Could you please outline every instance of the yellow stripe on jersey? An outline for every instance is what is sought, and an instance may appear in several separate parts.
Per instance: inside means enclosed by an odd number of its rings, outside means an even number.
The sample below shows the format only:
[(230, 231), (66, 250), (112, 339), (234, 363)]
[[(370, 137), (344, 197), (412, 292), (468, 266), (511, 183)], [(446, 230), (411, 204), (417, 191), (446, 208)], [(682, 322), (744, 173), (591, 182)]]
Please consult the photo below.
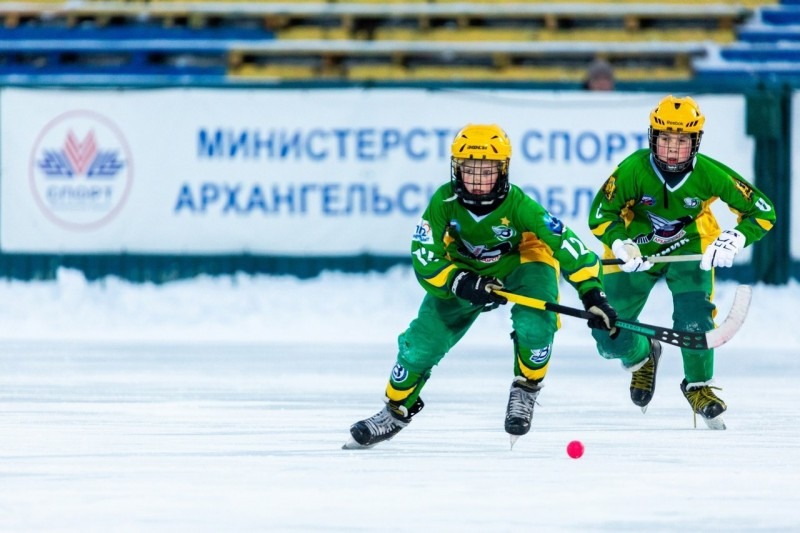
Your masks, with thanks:
[(597, 261), (594, 265), (587, 267), (582, 268), (571, 274), (567, 276), (568, 280), (574, 283), (580, 283), (589, 279), (595, 278), (599, 277), (600, 269), (600, 263)]
[(755, 218), (756, 223), (763, 229), (767, 231), (771, 230), (773, 226), (773, 222), (763, 219), (761, 219)]
[(591, 230), (591, 231), (594, 235), (599, 237), (603, 235), (606, 231), (608, 227), (612, 222), (613, 221), (609, 221), (603, 223), (592, 229)]
[(438, 288), (444, 287), (446, 284), (450, 273), (457, 268), (455, 264), (451, 264), (438, 273), (437, 275), (431, 278), (425, 278), (425, 281)]
[(558, 276), (559, 263), (553, 256), (552, 252), (546, 244), (542, 241), (532, 232), (523, 232), (521, 242), (519, 247), (521, 264), (535, 262), (539, 262), (547, 264), (556, 269), (556, 276)]
[(701, 240), (701, 250), (704, 251), (710, 243), (714, 241), (721, 233), (721, 229), (716, 219), (710, 210), (710, 206), (718, 197), (714, 197), (702, 203), (702, 209), (696, 218), (696, 227)]

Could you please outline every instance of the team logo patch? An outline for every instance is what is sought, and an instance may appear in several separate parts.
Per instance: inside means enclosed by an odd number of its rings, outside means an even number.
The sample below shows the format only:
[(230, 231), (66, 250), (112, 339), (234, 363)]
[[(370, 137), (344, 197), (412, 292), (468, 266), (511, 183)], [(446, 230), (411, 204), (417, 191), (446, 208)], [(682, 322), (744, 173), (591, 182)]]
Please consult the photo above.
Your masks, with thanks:
[(690, 197), (689, 198), (685, 198), (683, 202), (685, 207), (688, 209), (693, 209), (697, 208), (700, 204), (700, 200), (698, 198)]
[(763, 212), (767, 212), (771, 211), (771, 207), (763, 198), (759, 198), (756, 202), (756, 207)]
[(638, 235), (633, 239), (636, 244), (644, 244), (652, 241), (662, 245), (676, 242), (682, 239), (686, 234), (685, 227), (693, 221), (691, 217), (687, 215), (674, 220), (669, 220), (649, 212), (647, 214), (652, 226), (653, 231), (647, 234), (642, 234)]
[(647, 206), (652, 206), (655, 204), (655, 200), (653, 197), (648, 195), (641, 196), (640, 203)]
[(463, 256), (472, 258), (487, 264), (496, 262), (505, 254), (509, 253), (512, 248), (512, 244), (508, 242), (502, 242), (494, 246), (478, 245), (474, 245), (462, 238), (458, 247), (458, 252)]
[(747, 184), (742, 181), (735, 178), (732, 178), (735, 186), (746, 200), (750, 201), (753, 193), (753, 189)]
[(89, 230), (101, 227), (118, 214), (126, 202), (132, 183), (133, 177), (131, 152), (121, 130), (105, 116), (89, 111), (72, 111), (60, 115), (45, 126), (37, 138), (30, 157), (29, 178), (35, 201), (46, 216), (57, 225), (73, 230)]
[(421, 219), (417, 225), (413, 235), (412, 239), (421, 243), (422, 244), (432, 244), (433, 240), (431, 228), (429, 222), (423, 219)]
[(545, 223), (552, 233), (559, 235), (563, 234), (564, 226), (560, 220), (548, 213), (547, 213), (544, 218)]
[(616, 186), (615, 182), (616, 180), (615, 176), (610, 176), (606, 181), (603, 187), (603, 192), (608, 201), (613, 200), (616, 192)]
[(540, 349), (531, 350), (531, 355), (529, 358), (530, 361), (535, 364), (543, 364), (549, 358), (551, 346), (549, 345), (545, 347)]
[(408, 371), (401, 365), (398, 362), (393, 368), (391, 376), (392, 381), (397, 382), (402, 382), (406, 380), (408, 376)]
[(505, 225), (501, 225), (499, 226), (492, 226), (492, 229), (496, 237), (501, 240), (506, 240), (512, 238), (517, 234), (515, 229)]

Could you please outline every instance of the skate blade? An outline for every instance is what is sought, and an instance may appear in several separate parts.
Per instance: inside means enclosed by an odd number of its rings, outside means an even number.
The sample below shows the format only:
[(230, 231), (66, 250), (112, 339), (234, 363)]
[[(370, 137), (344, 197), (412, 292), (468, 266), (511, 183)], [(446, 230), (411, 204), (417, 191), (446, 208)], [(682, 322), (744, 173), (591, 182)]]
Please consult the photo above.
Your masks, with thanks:
[(518, 435), (509, 435), (510, 439), (510, 450), (513, 450), (513, 448), (519, 437)]
[(709, 429), (714, 430), (726, 430), (726, 425), (721, 415), (715, 418), (711, 419), (707, 419), (703, 418), (704, 421)]
[(343, 450), (359, 450), (370, 449), (375, 445), (363, 445), (357, 442), (351, 437), (342, 447)]
[(647, 410), (648, 406), (646, 404), (645, 406), (641, 406), (641, 410), (643, 414), (645, 414)]

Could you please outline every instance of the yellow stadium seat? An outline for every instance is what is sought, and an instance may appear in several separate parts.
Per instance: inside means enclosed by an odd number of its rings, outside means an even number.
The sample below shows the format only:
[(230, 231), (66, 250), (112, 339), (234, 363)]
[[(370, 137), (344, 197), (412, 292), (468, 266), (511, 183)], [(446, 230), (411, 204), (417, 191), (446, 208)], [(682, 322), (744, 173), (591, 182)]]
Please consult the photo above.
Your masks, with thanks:
[(295, 27), (290, 27), (276, 31), (274, 36), (278, 39), (290, 39), (313, 40), (321, 39), (336, 40), (342, 40), (350, 38), (348, 30), (341, 27), (330, 28), (318, 26), (297, 26)]
[(462, 29), (438, 28), (420, 31), (410, 28), (398, 28), (394, 27), (384, 28), (378, 27), (375, 32), (375, 40), (422, 41), (449, 42), (496, 42), (503, 41), (524, 42), (534, 40), (534, 30), (521, 29), (489, 28), (466, 28)]
[(381, 64), (367, 64), (365, 65), (353, 65), (347, 69), (347, 78), (354, 81), (397, 80), (409, 79), (409, 73), (407, 69), (399, 65)]
[(235, 78), (256, 78), (260, 79), (271, 78), (283, 80), (300, 79), (309, 79), (317, 77), (317, 71), (314, 67), (305, 65), (286, 65), (282, 64), (264, 65), (255, 65), (245, 64), (229, 71), (227, 76)]
[(694, 42), (713, 41), (721, 44), (733, 42), (736, 38), (733, 30), (671, 29), (651, 29), (630, 31), (622, 29), (582, 29), (580, 30), (545, 30), (533, 33), (532, 41), (565, 41), (626, 42), (650, 42), (654, 41), (667, 42)]
[(465, 81), (476, 81), (492, 79), (496, 72), (496, 70), (490, 67), (454, 66), (420, 66), (409, 70), (411, 78), (417, 80)]

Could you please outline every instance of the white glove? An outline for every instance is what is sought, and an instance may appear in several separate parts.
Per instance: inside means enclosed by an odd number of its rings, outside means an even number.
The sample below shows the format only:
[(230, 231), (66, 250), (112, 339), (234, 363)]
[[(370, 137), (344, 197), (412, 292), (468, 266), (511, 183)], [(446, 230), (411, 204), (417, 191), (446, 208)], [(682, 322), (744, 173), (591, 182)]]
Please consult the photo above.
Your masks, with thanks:
[(700, 268), (704, 270), (711, 270), (712, 267), (731, 267), (733, 263), (734, 258), (741, 248), (745, 247), (746, 238), (742, 233), (735, 229), (730, 229), (721, 233), (718, 238), (707, 247), (700, 262)]
[(643, 260), (641, 253), (637, 245), (630, 239), (623, 240), (617, 239), (612, 244), (612, 251), (616, 257), (625, 262), (619, 267), (625, 272), (642, 272), (650, 269), (654, 265), (648, 261)]

